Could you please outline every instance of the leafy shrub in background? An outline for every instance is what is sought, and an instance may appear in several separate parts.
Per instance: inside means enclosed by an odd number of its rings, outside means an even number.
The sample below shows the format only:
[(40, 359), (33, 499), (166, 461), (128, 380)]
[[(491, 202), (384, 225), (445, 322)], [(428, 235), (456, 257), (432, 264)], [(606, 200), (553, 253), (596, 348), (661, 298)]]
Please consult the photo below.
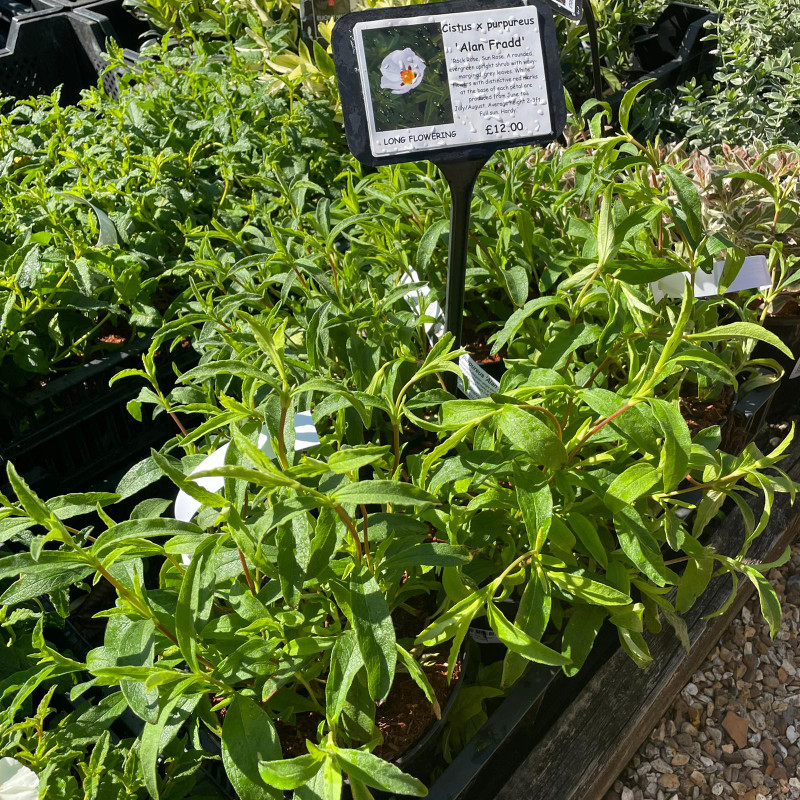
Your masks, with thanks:
[(721, 21), (709, 29), (707, 35), (715, 40), (717, 53), (717, 70), (703, 82), (693, 81), (674, 92), (653, 94), (638, 108), (637, 123), (644, 137), (653, 137), (659, 130), (673, 139), (685, 139), (691, 148), (719, 147), (724, 144), (734, 147), (750, 147), (757, 143), (768, 145), (800, 142), (800, 47), (796, 34), (800, 23), (800, 9), (794, 0), (757, 0), (753, 2), (728, 0), (710, 4), (722, 13)]

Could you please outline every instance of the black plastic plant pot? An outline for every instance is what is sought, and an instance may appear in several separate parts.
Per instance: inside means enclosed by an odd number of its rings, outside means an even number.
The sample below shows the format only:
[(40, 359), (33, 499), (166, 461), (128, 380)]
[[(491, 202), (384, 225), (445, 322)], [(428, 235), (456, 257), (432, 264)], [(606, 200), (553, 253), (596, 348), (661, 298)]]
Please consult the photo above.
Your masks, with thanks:
[(429, 788), (428, 800), (483, 800), (493, 796), (505, 782), (532, 747), (533, 740), (544, 733), (543, 727), (537, 725), (537, 716), (549, 690), (556, 682), (560, 673), (557, 669), (534, 664), (517, 683), (500, 705), (491, 713), (488, 720), (452, 762)]
[(766, 422), (773, 399), (781, 386), (781, 382), (775, 382), (740, 394), (736, 399), (722, 429), (722, 439), (720, 447), (724, 451), (733, 455), (738, 455), (749, 443), (753, 441)]
[(793, 353), (792, 358), (765, 343), (759, 343), (756, 347), (753, 354), (753, 358), (768, 358), (776, 360), (784, 370), (784, 376), (773, 400), (772, 411), (774, 417), (785, 419), (800, 412), (800, 377), (792, 379), (790, 377), (800, 356), (800, 316), (787, 316), (783, 317), (768, 317), (763, 324), (765, 328), (776, 335)]
[(716, 63), (715, 44), (707, 34), (706, 28), (708, 24), (718, 22), (721, 16), (706, 7), (682, 3), (670, 3), (650, 28), (639, 27), (637, 40), (634, 46), (633, 63), (622, 90), (612, 95), (608, 100), (613, 109), (618, 109), (626, 90), (642, 81), (653, 80), (646, 90), (661, 89), (673, 89), (693, 78), (702, 80), (712, 74)]
[(710, 8), (684, 3), (674, 2), (667, 5), (655, 22), (649, 29), (641, 27), (636, 31), (637, 36), (634, 45), (634, 56), (638, 69), (645, 73), (654, 71), (678, 57), (695, 54), (699, 44), (697, 38), (704, 24), (710, 19), (719, 17)]

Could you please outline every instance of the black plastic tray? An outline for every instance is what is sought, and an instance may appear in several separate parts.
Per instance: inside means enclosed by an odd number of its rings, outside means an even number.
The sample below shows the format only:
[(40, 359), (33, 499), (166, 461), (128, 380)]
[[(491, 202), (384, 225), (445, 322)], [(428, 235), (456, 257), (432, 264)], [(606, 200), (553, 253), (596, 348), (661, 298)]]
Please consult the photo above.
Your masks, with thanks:
[[(0, 491), (6, 492), (4, 462), (11, 461), (32, 487), (45, 496), (50, 496), (93, 488), (109, 474), (126, 468), (147, 454), (151, 446), (158, 446), (177, 432), (175, 421), (163, 413), (153, 420), (138, 422), (127, 412), (126, 403), (138, 394), (143, 382), (128, 378), (109, 387), (109, 379), (121, 369), (141, 366), (140, 356), (148, 343), (144, 340), (135, 346), (90, 363), (50, 383), (45, 389), (20, 397), (4, 393), (0, 399)], [(197, 355), (190, 347), (173, 354), (164, 353), (158, 357), (158, 373), (162, 389), (168, 391), (174, 383), (173, 362), (182, 372), (196, 363)]]

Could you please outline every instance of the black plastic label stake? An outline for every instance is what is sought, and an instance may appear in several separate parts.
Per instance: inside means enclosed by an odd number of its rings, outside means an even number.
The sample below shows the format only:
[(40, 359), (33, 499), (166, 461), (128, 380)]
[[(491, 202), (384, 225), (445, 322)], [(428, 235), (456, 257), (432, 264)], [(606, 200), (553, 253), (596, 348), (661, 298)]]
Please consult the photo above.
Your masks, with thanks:
[[(310, 42), (315, 40), (324, 43), (324, 39), (319, 31), (319, 24), (336, 20), (352, 11), (351, 0), (301, 0), (300, 5), (301, 29), (304, 37)], [(567, 2), (575, 2), (575, 0), (567, 0)]]
[(436, 4), (374, 9), (343, 16), (334, 26), (332, 42), (348, 144), (352, 153), (363, 163), (372, 166), (426, 159), (438, 164), (451, 188), (451, 220), (445, 328), (454, 334), (456, 347), (461, 345), (469, 213), (473, 187), (481, 168), (496, 150), (513, 146), (548, 143), (559, 136), (567, 120), (553, 15), (545, 0), (452, 0)]
[(549, 0), (551, 7), (558, 13), (575, 21), (579, 21), (582, 16), (582, 7), (581, 0)]

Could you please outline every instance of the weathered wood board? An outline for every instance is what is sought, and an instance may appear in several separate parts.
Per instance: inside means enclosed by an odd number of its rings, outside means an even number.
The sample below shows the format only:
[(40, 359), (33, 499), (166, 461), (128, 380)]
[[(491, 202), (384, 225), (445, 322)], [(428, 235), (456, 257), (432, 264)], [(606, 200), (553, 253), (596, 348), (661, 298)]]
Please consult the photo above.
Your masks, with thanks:
[[(754, 589), (748, 580), (740, 580), (736, 599), (722, 617), (702, 619), (721, 607), (730, 594), (731, 580), (726, 576), (715, 580), (686, 617), (691, 645), (688, 655), (670, 629), (656, 636), (646, 635), (654, 661), (649, 668), (640, 671), (622, 650), (616, 651), (594, 676), (497, 794), (496, 800), (600, 800), (623, 770), (630, 759), (718, 640)], [(800, 500), (792, 507), (786, 494), (777, 495), (768, 527), (748, 553), (755, 562), (769, 562), (778, 557), (800, 532)], [(742, 515), (737, 511), (725, 517), (710, 539), (719, 552), (730, 554), (737, 552), (743, 539)], [(796, 441), (781, 466), (796, 481), (800, 481), (800, 441)], [(749, 502), (759, 516), (762, 505), (757, 497)]]

